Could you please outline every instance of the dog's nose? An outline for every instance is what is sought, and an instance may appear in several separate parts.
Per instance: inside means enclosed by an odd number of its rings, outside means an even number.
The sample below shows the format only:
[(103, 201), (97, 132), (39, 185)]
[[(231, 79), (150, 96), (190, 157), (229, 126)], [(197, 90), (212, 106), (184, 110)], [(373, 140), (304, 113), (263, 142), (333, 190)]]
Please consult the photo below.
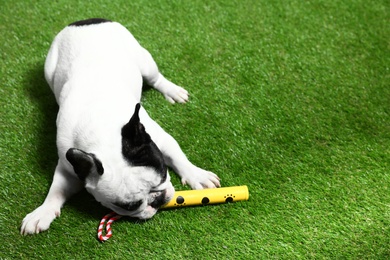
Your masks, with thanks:
[(152, 203), (150, 203), (150, 206), (156, 209), (160, 208), (162, 205), (166, 203), (166, 190), (163, 191), (158, 193), (161, 193), (159, 194), (153, 199)]

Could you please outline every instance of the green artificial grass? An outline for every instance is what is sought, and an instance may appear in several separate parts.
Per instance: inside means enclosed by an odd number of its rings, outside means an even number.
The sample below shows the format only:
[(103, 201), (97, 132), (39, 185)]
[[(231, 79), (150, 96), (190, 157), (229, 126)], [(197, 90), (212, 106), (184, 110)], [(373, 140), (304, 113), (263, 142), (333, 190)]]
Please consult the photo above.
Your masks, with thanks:
[[(390, 48), (389, 1), (361, 1), (357, 0), (307, 1), (218, 0), (214, 1), (77, 1), (73, 0), (43, 1), (14, 1), (1, 1), (0, 32), (1, 37), (0, 134), (0, 223), (3, 238), (0, 244), (0, 259), (40, 258), (45, 259), (234, 259), (390, 259), (390, 181), (389, 172), (390, 150), (390, 94), (389, 81)], [(191, 92), (191, 102), (184, 105), (171, 105), (158, 93), (151, 90), (144, 93), (143, 103), (152, 117), (177, 139), (188, 156), (196, 165), (213, 171), (221, 177), (223, 186), (249, 185), (250, 201), (211, 206), (164, 210), (147, 222), (121, 220), (113, 224), (114, 236), (103, 245), (96, 240), (96, 230), (101, 217), (108, 212), (84, 191), (72, 198), (63, 208), (61, 217), (53, 222), (49, 231), (37, 235), (24, 237), (19, 234), (20, 223), (24, 216), (42, 203), (48, 190), (57, 159), (55, 143), (55, 122), (57, 106), (43, 75), (44, 59), (53, 38), (63, 27), (74, 21), (92, 17), (101, 17), (118, 21), (125, 25), (152, 54), (164, 75)], [(177, 190), (183, 189), (178, 178), (172, 178)]]

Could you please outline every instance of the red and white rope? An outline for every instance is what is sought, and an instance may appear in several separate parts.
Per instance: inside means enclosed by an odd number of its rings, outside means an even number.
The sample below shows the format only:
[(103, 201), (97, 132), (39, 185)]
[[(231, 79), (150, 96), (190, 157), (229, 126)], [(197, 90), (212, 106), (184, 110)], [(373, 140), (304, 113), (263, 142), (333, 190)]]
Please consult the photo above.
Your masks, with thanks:
[[(122, 216), (114, 212), (111, 212), (103, 217), (99, 225), (98, 230), (98, 239), (102, 242), (103, 242), (109, 239), (112, 235), (111, 224), (115, 221), (121, 218)], [(107, 223), (105, 227), (106, 233), (106, 235), (103, 235), (103, 231), (104, 227), (106, 220), (107, 222)]]

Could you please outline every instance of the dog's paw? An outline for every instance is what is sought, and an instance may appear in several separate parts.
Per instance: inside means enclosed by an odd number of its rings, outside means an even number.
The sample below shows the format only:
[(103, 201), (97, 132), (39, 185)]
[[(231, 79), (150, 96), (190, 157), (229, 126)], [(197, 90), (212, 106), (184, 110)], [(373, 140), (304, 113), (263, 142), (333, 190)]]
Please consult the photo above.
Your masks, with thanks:
[(22, 222), (21, 230), (21, 234), (23, 235), (34, 234), (39, 233), (48, 229), (51, 223), (54, 219), (60, 215), (60, 210), (55, 210), (45, 205), (42, 205), (36, 209), (32, 212), (26, 215)]
[(190, 170), (183, 176), (181, 180), (183, 185), (189, 184), (192, 189), (196, 190), (208, 188), (216, 188), (220, 187), (220, 178), (215, 174), (209, 171), (204, 170), (198, 167), (194, 166), (195, 167), (191, 170)]
[(163, 92), (164, 97), (171, 103), (173, 104), (177, 102), (178, 103), (185, 103), (187, 102), (189, 98), (189, 94), (185, 89), (174, 84), (173, 84)]

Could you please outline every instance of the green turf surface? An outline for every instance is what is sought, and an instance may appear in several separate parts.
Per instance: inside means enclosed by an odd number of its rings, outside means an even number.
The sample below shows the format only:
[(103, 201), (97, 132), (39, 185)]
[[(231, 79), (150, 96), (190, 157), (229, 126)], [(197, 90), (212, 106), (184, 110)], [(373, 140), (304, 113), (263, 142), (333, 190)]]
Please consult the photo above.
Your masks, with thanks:
[[(77, 1), (73, 0), (43, 1), (1, 1), (0, 30), (0, 83), (0, 223), (3, 238), (0, 244), (0, 259), (35, 258), (57, 259), (80, 258), (115, 259), (300, 259), (390, 259), (390, 178), (389, 173), (390, 151), (390, 73), (390, 5), (388, 1), (335, 0), (331, 1), (264, 1), (260, 0), (176, 1)], [(177, 139), (188, 156), (195, 164), (215, 172), (221, 177), (223, 186), (248, 185), (251, 194), (249, 202), (163, 211), (147, 222), (119, 221), (113, 225), (114, 237), (102, 245), (96, 238), (96, 229), (101, 218), (108, 210), (99, 205), (85, 192), (73, 197), (63, 208), (61, 217), (53, 222), (49, 231), (37, 235), (24, 237), (19, 234), (20, 223), (25, 215), (41, 204), (48, 190), (57, 158), (55, 143), (55, 122), (57, 106), (43, 76), (44, 59), (53, 38), (64, 26), (74, 21), (92, 17), (102, 17), (118, 21), (125, 25), (152, 54), (167, 78), (184, 87), (191, 93), (191, 102), (185, 105), (169, 105), (157, 91), (146, 91), (142, 102), (152, 117)], [(177, 177), (173, 179), (175, 189), (183, 189)]]

